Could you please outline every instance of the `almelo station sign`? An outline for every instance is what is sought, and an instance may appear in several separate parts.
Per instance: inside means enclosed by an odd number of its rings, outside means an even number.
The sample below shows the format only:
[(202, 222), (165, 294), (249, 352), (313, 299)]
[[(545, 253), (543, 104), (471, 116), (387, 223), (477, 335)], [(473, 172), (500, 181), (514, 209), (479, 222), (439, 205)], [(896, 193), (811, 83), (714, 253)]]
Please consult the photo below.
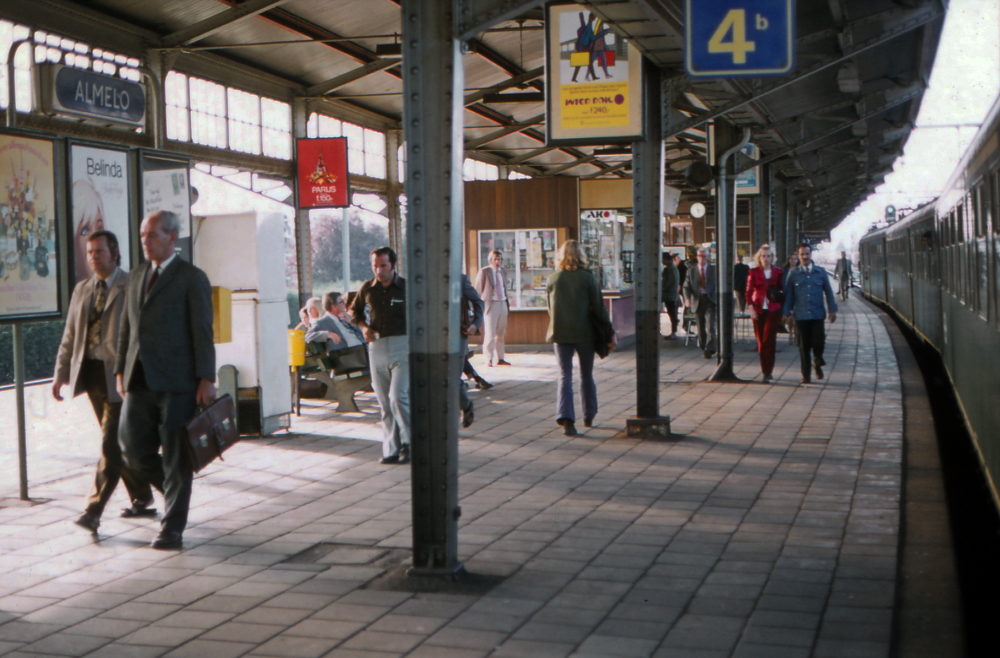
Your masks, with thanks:
[(124, 79), (103, 75), (86, 70), (58, 64), (47, 64), (40, 67), (40, 83), (42, 109), (47, 113), (138, 126), (144, 125), (146, 106), (145, 92), (142, 85)]

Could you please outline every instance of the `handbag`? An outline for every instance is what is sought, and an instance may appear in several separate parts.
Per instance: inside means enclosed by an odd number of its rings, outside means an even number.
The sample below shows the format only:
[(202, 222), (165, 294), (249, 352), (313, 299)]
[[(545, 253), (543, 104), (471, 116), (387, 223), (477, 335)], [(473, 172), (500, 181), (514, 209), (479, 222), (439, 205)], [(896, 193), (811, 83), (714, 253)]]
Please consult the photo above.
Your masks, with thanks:
[(766, 297), (769, 303), (774, 304), (780, 305), (784, 303), (784, 292), (776, 288), (769, 286), (766, 291)]
[(217, 458), (222, 459), (222, 454), (239, 440), (239, 434), (236, 426), (235, 403), (230, 395), (225, 394), (199, 413), (185, 426), (186, 434), (185, 446), (192, 472), (197, 473)]
[(610, 352), (609, 344), (615, 340), (615, 332), (611, 323), (592, 311), (590, 317), (595, 336), (595, 353), (603, 360)]

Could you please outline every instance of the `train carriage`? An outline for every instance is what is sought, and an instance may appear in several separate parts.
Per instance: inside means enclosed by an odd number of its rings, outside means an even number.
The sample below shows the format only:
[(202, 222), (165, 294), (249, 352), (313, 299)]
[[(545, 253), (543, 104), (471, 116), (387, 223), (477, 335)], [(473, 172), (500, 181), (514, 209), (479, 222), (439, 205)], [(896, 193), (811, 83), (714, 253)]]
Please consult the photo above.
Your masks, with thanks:
[(889, 227), (868, 233), (860, 242), (862, 285), (865, 296), (890, 308), (925, 341), (939, 352), (954, 388), (996, 504), (1000, 508), (1000, 395), (1000, 298), (1000, 106), (999, 98), (940, 197)]

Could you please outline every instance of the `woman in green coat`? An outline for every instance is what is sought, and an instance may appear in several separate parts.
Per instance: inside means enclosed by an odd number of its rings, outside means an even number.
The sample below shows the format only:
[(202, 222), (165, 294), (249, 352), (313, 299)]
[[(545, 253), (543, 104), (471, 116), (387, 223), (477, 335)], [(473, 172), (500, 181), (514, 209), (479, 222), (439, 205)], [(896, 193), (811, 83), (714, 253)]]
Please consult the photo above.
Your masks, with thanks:
[[(581, 394), (585, 427), (591, 427), (598, 408), (596, 385), (593, 378), (596, 334), (593, 327), (592, 314), (610, 325), (608, 312), (595, 276), (587, 268), (587, 259), (579, 243), (569, 239), (560, 248), (556, 272), (550, 276), (547, 286), (547, 303), (550, 320), (546, 340), (553, 343), (560, 368), (560, 378), (557, 396), (557, 423), (562, 426), (567, 436), (576, 435), (572, 374), (574, 352), (579, 359), (581, 375)], [(615, 343), (613, 339), (608, 348), (614, 350)]]

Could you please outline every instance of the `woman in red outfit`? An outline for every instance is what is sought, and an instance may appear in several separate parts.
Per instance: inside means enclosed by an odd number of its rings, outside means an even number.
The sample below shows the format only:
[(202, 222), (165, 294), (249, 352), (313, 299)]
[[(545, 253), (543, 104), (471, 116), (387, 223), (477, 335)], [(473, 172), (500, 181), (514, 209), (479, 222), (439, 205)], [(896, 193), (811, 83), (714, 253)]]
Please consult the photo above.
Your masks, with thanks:
[(750, 270), (747, 282), (746, 297), (758, 344), (758, 350), (764, 383), (771, 383), (775, 357), (776, 335), (782, 318), (783, 272), (780, 268), (773, 266), (774, 254), (766, 243), (758, 251), (755, 256), (757, 267)]

